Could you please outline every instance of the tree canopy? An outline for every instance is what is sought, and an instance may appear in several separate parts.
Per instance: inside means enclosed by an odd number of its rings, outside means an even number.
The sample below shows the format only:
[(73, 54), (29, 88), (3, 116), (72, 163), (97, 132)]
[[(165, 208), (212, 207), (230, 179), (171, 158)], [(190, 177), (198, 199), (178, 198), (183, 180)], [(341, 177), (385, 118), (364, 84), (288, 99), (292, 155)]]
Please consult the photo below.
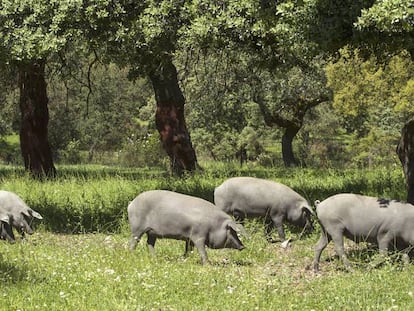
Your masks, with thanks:
[[(247, 147), (250, 158), (256, 160), (273, 148), (266, 145), (285, 139), (288, 132), (293, 133), (289, 148), (305, 162), (312, 161), (307, 152), (317, 145), (334, 151), (338, 143), (320, 133), (311, 132), (306, 123), (317, 122), (326, 126), (338, 125), (338, 140), (346, 144), (359, 138), (363, 145), (369, 145), (380, 133), (395, 133), (412, 114), (413, 86), (413, 1), (380, 0), (338, 1), (325, 0), (243, 1), (168, 0), (120, 1), (97, 0), (5, 1), (0, 3), (0, 67), (1, 75), (0, 100), (10, 102), (10, 84), (17, 83), (16, 75), (23, 76), (30, 68), (38, 70), (35, 75), (44, 77), (48, 85), (41, 106), (50, 108), (53, 150), (65, 149), (70, 144), (90, 151), (96, 148), (111, 150), (126, 148), (134, 131), (146, 137), (133, 142), (145, 142), (157, 128), (172, 162), (182, 156), (181, 169), (195, 167), (196, 156), (192, 150), (192, 141), (216, 159), (230, 159)], [(66, 135), (55, 133), (60, 127), (67, 130)], [(0, 129), (12, 128), (0, 124)], [(5, 108), (11, 116), (10, 105)], [(72, 121), (62, 122), (65, 117)], [(191, 140), (190, 132), (196, 133)], [(144, 119), (135, 115), (145, 115)]]

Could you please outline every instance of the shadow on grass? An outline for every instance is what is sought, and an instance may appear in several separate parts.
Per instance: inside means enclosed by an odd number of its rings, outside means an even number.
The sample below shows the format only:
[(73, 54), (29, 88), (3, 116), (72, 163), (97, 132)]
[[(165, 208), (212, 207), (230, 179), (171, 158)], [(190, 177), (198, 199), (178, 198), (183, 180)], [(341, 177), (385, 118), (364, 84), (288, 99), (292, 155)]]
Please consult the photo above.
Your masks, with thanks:
[(22, 269), (14, 264), (13, 263), (5, 262), (3, 257), (2, 257), (0, 253), (0, 283), (16, 283), (24, 281), (27, 277), (27, 273), (26, 269)]
[(253, 266), (253, 262), (246, 260), (223, 260), (221, 261), (216, 262), (212, 262), (208, 263), (212, 266), (219, 267), (238, 266), (245, 267)]
[[(413, 255), (412, 250), (408, 252), (402, 249), (398, 250), (391, 250), (385, 255), (380, 254), (379, 250), (377, 245), (373, 244), (368, 244), (365, 246), (361, 246), (346, 250), (347, 257), (351, 264), (351, 269), (355, 268), (365, 270), (378, 269), (386, 265), (394, 266), (398, 268), (408, 263), (404, 258), (404, 254), (408, 253), (408, 260), (412, 263)], [(338, 256), (335, 254), (324, 259), (325, 262), (335, 262), (338, 264), (337, 269), (345, 271), (348, 271), (340, 260)]]

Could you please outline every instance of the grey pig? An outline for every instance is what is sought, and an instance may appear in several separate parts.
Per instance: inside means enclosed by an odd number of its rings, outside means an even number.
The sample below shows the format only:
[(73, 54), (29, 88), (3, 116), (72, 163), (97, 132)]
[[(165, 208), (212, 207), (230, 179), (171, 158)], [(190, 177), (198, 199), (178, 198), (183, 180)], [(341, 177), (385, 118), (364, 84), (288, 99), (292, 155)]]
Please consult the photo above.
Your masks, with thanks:
[(140, 194), (128, 205), (128, 218), (132, 235), (130, 242), (130, 249), (133, 250), (136, 246), (143, 234), (147, 233), (147, 242), (150, 252), (154, 254), (154, 247), (157, 238), (168, 238), (186, 241), (186, 255), (189, 248), (188, 245), (193, 244), (197, 249), (201, 257), (201, 264), (207, 263), (208, 259), (205, 246), (215, 249), (222, 248), (231, 248), (240, 250), (245, 249), (236, 232), (243, 231), (243, 227), (237, 224), (226, 214), (217, 208), (211, 203), (203, 199), (170, 191), (162, 190), (152, 190)]
[[(3, 215), (7, 215), (9, 218), (9, 225), (17, 229), (21, 234), (23, 238), (26, 233), (33, 234), (33, 230), (30, 224), (34, 218), (43, 219), (41, 215), (37, 212), (28, 207), (26, 203), (16, 194), (12, 192), (8, 191), (0, 190), (0, 211)], [(8, 228), (3, 221), (3, 229), (1, 233), (0, 233), (2, 237), (7, 239), (11, 242), (14, 242), (14, 235), (8, 235), (4, 232), (11, 230), (3, 230)]]
[(273, 181), (251, 177), (235, 177), (226, 180), (214, 190), (214, 199), (215, 205), (227, 213), (242, 221), (245, 218), (249, 218), (264, 217), (266, 224), (266, 234), (269, 241), (271, 240), (270, 235), (271, 230), (275, 225), (283, 247), (287, 246), (290, 240), (286, 240), (283, 224), (284, 220), (307, 231), (311, 231), (313, 229), (311, 217), (313, 212), (307, 200), (287, 186)]
[(321, 236), (315, 247), (315, 254), (313, 264), (313, 268), (315, 272), (319, 272), (319, 263), (322, 252), (330, 241), (333, 240), (336, 253), (342, 260), (346, 268), (350, 268), (350, 264), (344, 252), (344, 236), (356, 242), (364, 241), (377, 244), (381, 253), (386, 254), (389, 247), (401, 245), (414, 245), (414, 206), (410, 204), (392, 200), (347, 193), (334, 195), (321, 202), (317, 201), (315, 202), (317, 214), (322, 230)]

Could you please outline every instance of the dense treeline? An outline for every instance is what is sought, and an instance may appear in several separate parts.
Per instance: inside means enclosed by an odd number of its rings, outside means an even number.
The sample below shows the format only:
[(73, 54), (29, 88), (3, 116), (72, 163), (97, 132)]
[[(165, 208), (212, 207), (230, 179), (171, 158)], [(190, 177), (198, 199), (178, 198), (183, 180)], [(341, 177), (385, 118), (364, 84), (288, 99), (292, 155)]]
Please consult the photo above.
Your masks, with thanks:
[(413, 8), (409, 1), (278, 1), (219, 1), (141, 1), (138, 5), (131, 1), (37, 1), (3, 2), (0, 17), (0, 41), (1, 161), (22, 163), (33, 173), (55, 175), (54, 162), (72, 163), (87, 162), (113, 163), (136, 166), (169, 164), (175, 173), (197, 168), (197, 159), (255, 161), (265, 165), (349, 166), (360, 167), (397, 164), (395, 149), (403, 126), (413, 115), (414, 80), (413, 49)]

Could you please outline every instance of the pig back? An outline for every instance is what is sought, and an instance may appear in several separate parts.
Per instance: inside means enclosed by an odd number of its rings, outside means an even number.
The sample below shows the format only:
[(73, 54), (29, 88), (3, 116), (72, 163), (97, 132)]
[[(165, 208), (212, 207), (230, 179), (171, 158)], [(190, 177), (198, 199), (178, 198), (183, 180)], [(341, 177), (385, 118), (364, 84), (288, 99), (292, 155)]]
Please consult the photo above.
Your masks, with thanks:
[(214, 194), (215, 204), (220, 208), (229, 213), (238, 210), (248, 216), (261, 216), (267, 213), (268, 209), (277, 209), (282, 211), (289, 207), (294, 206), (309, 205), (303, 197), (287, 186), (273, 181), (251, 177), (235, 177), (227, 180), (217, 187)]
[(28, 206), (19, 196), (12, 192), (3, 190), (0, 190), (0, 207), (3, 211), (12, 212), (19, 212), (26, 211), (30, 209)]
[(185, 235), (190, 231), (208, 230), (213, 226), (230, 217), (217, 208), (211, 203), (203, 199), (182, 194), (164, 190), (153, 190), (142, 193), (133, 200), (128, 207), (128, 217), (131, 225), (142, 227), (148, 227), (159, 233)]
[(397, 232), (409, 215), (414, 221), (414, 208), (404, 209), (404, 204), (391, 200), (354, 194), (347, 193), (343, 194), (338, 194), (328, 198), (322, 202), (318, 204), (316, 209), (318, 218), (321, 223), (324, 227), (339, 230), (343, 227), (351, 235), (355, 235), (367, 237), (375, 237), (381, 231), (390, 231)]

